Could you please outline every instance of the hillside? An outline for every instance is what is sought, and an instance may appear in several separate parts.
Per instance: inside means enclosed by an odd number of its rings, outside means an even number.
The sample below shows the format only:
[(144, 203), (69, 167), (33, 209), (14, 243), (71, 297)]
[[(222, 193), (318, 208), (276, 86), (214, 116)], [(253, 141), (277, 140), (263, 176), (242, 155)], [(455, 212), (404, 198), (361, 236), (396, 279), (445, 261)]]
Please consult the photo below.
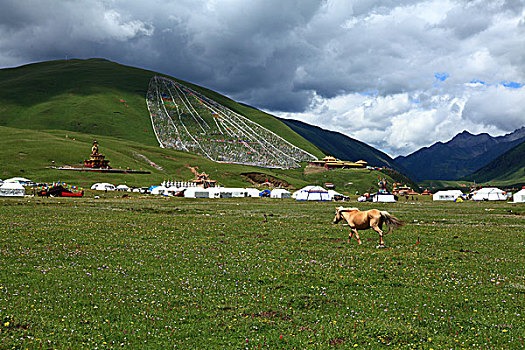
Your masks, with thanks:
[(361, 159), (366, 161), (373, 166), (385, 166), (396, 170), (400, 172), (407, 172), (405, 168), (400, 167), (390, 156), (362, 142), (337, 132), (327, 130), (297, 120), (278, 118), (300, 135), (316, 146), (324, 153), (335, 157), (342, 160), (356, 161)]
[(482, 168), (464, 178), (470, 181), (496, 183), (508, 186), (515, 186), (520, 187), (525, 185), (525, 141), (517, 146), (506, 152), (495, 159)]
[[(37, 63), (14, 68), (0, 70), (0, 125), (22, 129), (45, 130), (65, 130), (119, 138), (153, 146), (158, 145), (153, 130), (145, 100), (150, 79), (158, 73), (126, 66), (101, 59), (79, 60), (75, 59)], [(241, 105), (224, 96), (204, 88), (172, 78), (190, 88), (272, 131), (294, 145), (318, 157), (324, 156), (318, 149), (277, 119), (258, 110)]]
[(414, 174), (417, 181), (428, 180), (458, 180), (484, 166), (497, 157), (525, 140), (525, 127), (524, 127), (504, 136), (496, 137), (491, 136), (485, 133), (477, 135), (473, 135), (466, 131), (462, 132), (446, 143), (438, 142), (429, 147), (423, 148), (407, 156), (400, 156), (394, 159), (396, 162), (408, 169), (410, 173)]
[[(186, 152), (164, 149), (154, 145), (145, 145), (141, 143), (112, 137), (65, 131), (41, 131), (4, 127), (0, 127), (0, 179), (18, 176), (26, 177), (38, 182), (64, 181), (79, 186), (87, 187), (96, 182), (125, 183), (129, 186), (147, 186), (160, 183), (165, 180), (187, 181), (195, 178), (191, 168), (200, 172), (205, 171), (222, 186), (240, 187), (253, 186), (246, 174), (258, 174), (261, 179), (281, 182), (287, 184), (289, 188), (296, 189), (311, 184), (323, 185), (327, 181), (337, 185), (337, 190), (351, 193), (362, 192), (371, 187), (377, 188), (377, 173), (364, 170), (346, 171), (324, 171), (316, 173), (307, 173), (301, 168), (288, 170), (263, 168), (250, 166), (212, 162), (204, 157)], [(151, 171), (149, 175), (135, 174), (117, 174), (78, 172), (50, 169), (49, 167), (66, 165), (77, 166), (90, 155), (92, 142), (95, 136), (100, 146), (100, 152), (110, 160), (110, 166), (117, 169), (127, 168)], [(347, 184), (350, 176), (353, 184)]]

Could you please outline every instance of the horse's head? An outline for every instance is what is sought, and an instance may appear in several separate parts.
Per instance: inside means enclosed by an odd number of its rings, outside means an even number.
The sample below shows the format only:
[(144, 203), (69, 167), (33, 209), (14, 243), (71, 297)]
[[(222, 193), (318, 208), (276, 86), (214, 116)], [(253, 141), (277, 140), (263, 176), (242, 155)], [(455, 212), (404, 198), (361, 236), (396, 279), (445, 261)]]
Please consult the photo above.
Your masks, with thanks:
[(358, 209), (356, 208), (351, 208), (337, 207), (335, 213), (333, 224), (336, 224), (343, 219), (343, 215), (342, 214), (343, 212), (358, 211)]

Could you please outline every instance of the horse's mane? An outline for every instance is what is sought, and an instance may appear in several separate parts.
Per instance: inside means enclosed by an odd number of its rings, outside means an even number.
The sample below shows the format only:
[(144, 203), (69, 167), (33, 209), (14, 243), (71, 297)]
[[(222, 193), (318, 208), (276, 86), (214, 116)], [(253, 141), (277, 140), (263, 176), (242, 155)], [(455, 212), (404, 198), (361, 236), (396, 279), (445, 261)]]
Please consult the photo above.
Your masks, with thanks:
[(357, 211), (359, 211), (359, 209), (354, 207), (352, 208), (345, 208), (341, 206), (342, 207), (335, 208), (340, 212)]

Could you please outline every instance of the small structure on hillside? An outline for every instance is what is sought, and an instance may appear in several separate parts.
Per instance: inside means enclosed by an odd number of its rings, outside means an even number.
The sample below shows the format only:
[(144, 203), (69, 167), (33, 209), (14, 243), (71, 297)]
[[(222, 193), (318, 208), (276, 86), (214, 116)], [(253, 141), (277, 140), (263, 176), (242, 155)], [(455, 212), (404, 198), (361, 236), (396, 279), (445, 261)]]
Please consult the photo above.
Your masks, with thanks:
[(329, 170), (332, 169), (337, 169), (366, 168), (368, 165), (367, 161), (361, 160), (354, 162), (337, 160), (336, 158), (331, 156), (327, 156), (321, 160), (316, 160), (308, 163), (310, 165), (319, 167), (323, 167)]
[(412, 190), (409, 186), (401, 184), (402, 183), (394, 183), (392, 193), (395, 195), (401, 196), (418, 195), (418, 193)]
[(197, 178), (194, 182), (196, 186), (206, 188), (216, 187), (217, 181), (215, 180), (211, 180), (209, 176), (209, 175), (204, 172), (200, 173), (202, 174), (197, 174)]
[(199, 174), (195, 172), (196, 177), (194, 180), (186, 181), (171, 181), (169, 180), (162, 182), (162, 186), (168, 188), (172, 187), (183, 188), (199, 187), (204, 188), (212, 188), (217, 187), (217, 180), (211, 180), (209, 175), (203, 172)]
[(110, 168), (109, 164), (109, 160), (106, 160), (104, 155), (100, 153), (99, 152), (98, 144), (96, 140), (93, 140), (92, 152), (89, 159), (85, 160), (84, 161), (84, 166), (90, 168), (104, 169), (108, 169)]

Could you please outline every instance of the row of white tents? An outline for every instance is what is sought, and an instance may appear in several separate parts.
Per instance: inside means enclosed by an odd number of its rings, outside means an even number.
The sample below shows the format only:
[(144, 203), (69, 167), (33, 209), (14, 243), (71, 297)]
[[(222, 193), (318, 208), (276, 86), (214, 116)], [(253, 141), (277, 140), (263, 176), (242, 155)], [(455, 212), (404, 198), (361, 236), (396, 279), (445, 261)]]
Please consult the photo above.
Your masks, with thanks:
[[(153, 195), (173, 196), (178, 193), (182, 193), (185, 198), (230, 198), (253, 197), (260, 197), (262, 192), (255, 188), (238, 188), (214, 187), (205, 189), (201, 187), (174, 187), (176, 186), (166, 187), (162, 185), (158, 186), (153, 186), (149, 188), (149, 192)], [(334, 197), (342, 195), (333, 190), (327, 190), (320, 186), (307, 186), (293, 193), (289, 191), (281, 188), (274, 189), (271, 191), (265, 191), (268, 197), (280, 199), (287, 198), (292, 198), (298, 201), (332, 201)], [(138, 191), (138, 189), (131, 190), (127, 185), (120, 185), (116, 186), (108, 183), (96, 183), (91, 186), (91, 190), (108, 191)]]
[[(433, 201), (457, 201), (459, 197), (460, 199), (468, 199), (476, 201), (503, 201), (508, 199), (509, 197), (506, 192), (500, 189), (492, 187), (487, 187), (474, 191), (468, 195), (464, 194), (459, 190), (452, 190), (440, 191), (436, 192), (433, 196)], [(518, 203), (525, 202), (525, 188), (513, 194), (513, 202)]]

